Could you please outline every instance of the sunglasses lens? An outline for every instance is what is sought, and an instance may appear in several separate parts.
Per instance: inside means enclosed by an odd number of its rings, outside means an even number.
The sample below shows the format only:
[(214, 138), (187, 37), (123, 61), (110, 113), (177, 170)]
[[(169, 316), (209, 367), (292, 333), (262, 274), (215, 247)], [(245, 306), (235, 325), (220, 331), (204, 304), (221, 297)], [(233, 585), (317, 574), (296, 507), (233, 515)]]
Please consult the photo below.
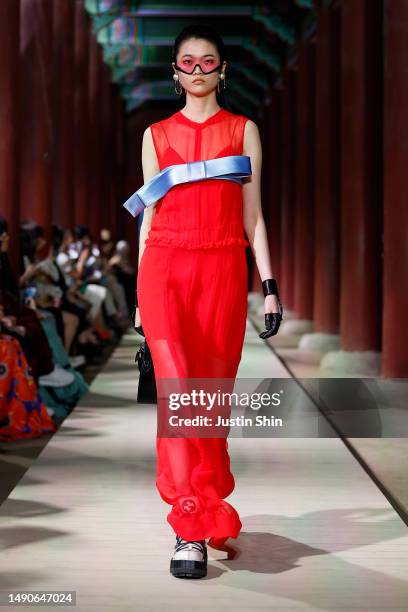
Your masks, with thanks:
[(188, 58), (181, 61), (176, 67), (188, 74), (193, 74), (193, 73), (198, 63), (200, 67), (201, 71), (205, 74), (212, 72), (217, 66), (216, 60), (208, 59), (200, 61), (196, 58)]

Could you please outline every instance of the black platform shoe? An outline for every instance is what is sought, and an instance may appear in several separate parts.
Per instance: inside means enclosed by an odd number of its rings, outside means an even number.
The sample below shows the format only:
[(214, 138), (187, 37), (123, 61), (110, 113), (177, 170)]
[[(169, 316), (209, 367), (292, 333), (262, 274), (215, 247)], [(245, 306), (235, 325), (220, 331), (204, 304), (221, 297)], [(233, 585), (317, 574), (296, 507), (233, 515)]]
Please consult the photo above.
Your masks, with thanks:
[(170, 563), (170, 571), (173, 576), (181, 578), (201, 578), (207, 576), (207, 550), (205, 540), (193, 541), (187, 541), (177, 535), (176, 538), (175, 552)]

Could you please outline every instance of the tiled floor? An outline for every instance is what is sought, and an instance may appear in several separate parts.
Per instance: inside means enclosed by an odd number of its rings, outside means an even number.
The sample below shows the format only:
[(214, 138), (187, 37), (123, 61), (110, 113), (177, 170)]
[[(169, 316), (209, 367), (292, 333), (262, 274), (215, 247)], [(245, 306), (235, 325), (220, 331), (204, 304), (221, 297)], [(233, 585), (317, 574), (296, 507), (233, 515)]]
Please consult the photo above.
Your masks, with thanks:
[[(161, 499), (155, 487), (155, 454), (156, 406), (136, 404), (137, 370), (133, 360), (136, 349), (136, 335), (126, 335), (101, 373), (94, 380), (89, 394), (68, 418), (0, 508), (0, 539), (1, 545), (0, 590), (76, 590), (76, 610), (94, 612), (181, 610), (220, 611), (228, 610), (319, 611), (406, 611), (408, 607), (408, 535), (406, 526), (342, 442), (335, 438), (230, 438), (229, 447), (237, 488), (227, 500), (237, 508), (244, 526), (235, 544), (241, 554), (229, 562), (221, 552), (210, 549), (208, 578), (196, 581), (174, 579), (168, 570), (175, 537), (165, 518), (170, 508)], [(283, 365), (258, 336), (248, 321), (245, 347), (239, 377), (289, 377)]]

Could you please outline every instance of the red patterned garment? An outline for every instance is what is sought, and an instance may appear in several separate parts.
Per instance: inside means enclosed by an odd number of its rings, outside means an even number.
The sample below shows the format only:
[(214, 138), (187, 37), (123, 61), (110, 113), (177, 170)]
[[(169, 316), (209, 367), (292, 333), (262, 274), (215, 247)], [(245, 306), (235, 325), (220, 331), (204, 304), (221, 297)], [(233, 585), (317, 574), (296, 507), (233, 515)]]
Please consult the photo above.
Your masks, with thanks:
[(45, 405), (42, 401), (35, 382), (20, 344), (17, 339), (6, 334), (0, 334), (0, 441), (10, 441), (37, 437), (43, 434), (55, 432), (57, 428), (47, 411)]

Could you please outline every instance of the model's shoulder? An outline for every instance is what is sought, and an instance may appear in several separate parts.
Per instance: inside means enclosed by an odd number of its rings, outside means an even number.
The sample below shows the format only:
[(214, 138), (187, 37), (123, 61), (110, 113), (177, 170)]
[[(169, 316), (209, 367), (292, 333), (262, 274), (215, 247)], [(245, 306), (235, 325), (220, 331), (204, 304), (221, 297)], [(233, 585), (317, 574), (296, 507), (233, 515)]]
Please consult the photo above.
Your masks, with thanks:
[(241, 114), (239, 116), (246, 126), (250, 126), (252, 128), (257, 127), (257, 124), (252, 119), (245, 115)]
[(259, 133), (259, 129), (257, 123), (248, 117), (244, 116), (242, 116), (244, 119), (244, 126), (245, 134), (254, 134)]
[(150, 134), (158, 127), (161, 122), (159, 121), (160, 122), (155, 122), (147, 126), (144, 131), (144, 134)]
[(224, 117), (235, 121), (241, 119), (243, 116), (237, 113), (235, 113), (223, 107)]
[(167, 125), (173, 121), (174, 114), (170, 116), (155, 122), (151, 124), (145, 128), (144, 133), (151, 133), (166, 127), (166, 125)]
[(233, 120), (241, 122), (242, 124), (249, 125), (253, 128), (254, 126), (257, 127), (257, 125), (255, 122), (245, 115), (237, 113), (233, 113), (233, 112), (226, 109), (224, 109), (229, 117)]

